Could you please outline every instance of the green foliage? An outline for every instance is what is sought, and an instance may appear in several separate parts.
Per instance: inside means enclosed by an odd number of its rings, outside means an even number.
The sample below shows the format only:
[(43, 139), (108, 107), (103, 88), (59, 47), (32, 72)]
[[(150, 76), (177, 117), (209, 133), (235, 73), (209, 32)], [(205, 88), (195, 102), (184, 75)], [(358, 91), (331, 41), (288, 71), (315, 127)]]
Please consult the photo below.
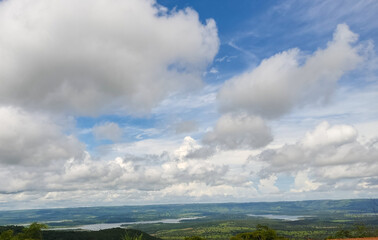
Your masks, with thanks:
[(0, 240), (41, 240), (42, 238), (42, 234), (41, 229), (46, 228), (47, 228), (47, 226), (43, 224), (33, 223), (28, 227), (23, 228), (22, 232), (18, 233), (16, 233), (11, 229), (4, 231), (0, 234)]
[(0, 240), (12, 240), (12, 237), (14, 240), (14, 234), (13, 230), (9, 230), (2, 232), (0, 235)]
[[(9, 226), (10, 230), (5, 227), (0, 228), (0, 240), (63, 240), (89, 240), (87, 239), (96, 240), (159, 240), (156, 238), (137, 230), (116, 228), (112, 229), (108, 229), (99, 231), (53, 231), (55, 230), (47, 231), (40, 231), (47, 227), (42, 224), (34, 223), (27, 227), (20, 229), (13, 226)], [(13, 229), (17, 230), (19, 232), (15, 232)]]
[(129, 234), (125, 234), (121, 239), (122, 240), (142, 240), (143, 238), (143, 234), (141, 234), (138, 236), (133, 236)]
[(43, 224), (33, 223), (28, 227), (26, 229), (25, 227), (22, 234), (20, 234), (22, 238), (23, 236), (24, 238), (25, 239), (42, 239), (42, 235), (41, 230), (47, 228), (47, 226)]
[(97, 231), (86, 231), (64, 230), (57, 230), (43, 231), (43, 240), (161, 240), (148, 234), (137, 230), (131, 229), (114, 228), (112, 229), (108, 229)]
[(260, 225), (261, 224), (257, 225), (256, 230), (252, 232), (242, 233), (238, 234), (230, 239), (231, 240), (272, 240), (285, 239), (281, 237), (278, 237), (276, 231), (266, 226)]
[(336, 239), (341, 238), (339, 239), (346, 238), (358, 238), (369, 237), (373, 237), (378, 235), (378, 230), (375, 230), (370, 228), (363, 224), (355, 224), (354, 227), (349, 230), (343, 229), (341, 229), (332, 235), (328, 236), (327, 239)]
[(197, 236), (194, 236), (190, 237), (186, 237), (185, 240), (205, 240), (207, 239)]
[[(363, 222), (371, 229), (378, 229), (377, 220), (376, 216), (369, 214), (330, 213), (316, 215), (311, 212), (308, 212), (302, 215), (311, 215), (311, 217), (296, 221), (285, 221), (281, 220), (247, 216), (246, 214), (223, 215), (223, 214), (174, 224), (167, 224), (161, 223), (133, 225), (133, 228), (143, 231), (166, 240), (183, 240), (187, 237), (194, 236), (199, 236), (208, 240), (227, 240), (239, 233), (251, 232), (257, 229), (254, 227), (258, 224), (268, 226), (276, 231), (277, 235), (293, 240), (316, 239), (324, 239), (338, 230), (343, 228), (349, 230), (353, 229), (356, 222)], [(378, 236), (378, 231), (375, 235)]]
[(348, 238), (352, 238), (352, 236), (351, 232), (347, 230), (342, 229), (338, 231), (335, 234), (331, 235), (328, 237), (326, 238), (329, 239), (337, 239)]

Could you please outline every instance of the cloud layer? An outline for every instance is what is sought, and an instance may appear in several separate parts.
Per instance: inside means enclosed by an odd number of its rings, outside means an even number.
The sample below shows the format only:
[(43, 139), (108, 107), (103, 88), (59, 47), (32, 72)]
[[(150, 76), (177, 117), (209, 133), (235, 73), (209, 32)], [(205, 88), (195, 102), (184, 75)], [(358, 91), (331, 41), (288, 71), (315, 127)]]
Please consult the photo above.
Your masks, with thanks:
[[(216, 165), (206, 160), (188, 160), (183, 157), (191, 148), (190, 143), (196, 144), (193, 139), (188, 138), (176, 152), (172, 154), (163, 151), (160, 155), (136, 155), (128, 154), (122, 158), (118, 157), (112, 160), (97, 160), (92, 158), (88, 153), (84, 153), (80, 156), (70, 158), (63, 162), (52, 162), (48, 165), (40, 166), (31, 166), (25, 165), (9, 167), (12, 171), (8, 171), (4, 168), (0, 168), (1, 175), (0, 180), (5, 181), (10, 184), (3, 184), (0, 188), (0, 193), (29, 192), (42, 192), (46, 193), (51, 192), (74, 191), (78, 189), (85, 191), (90, 191), (95, 189), (101, 191), (112, 189), (112, 191), (121, 190), (152, 191), (162, 191), (167, 188), (166, 193), (175, 185), (186, 184), (213, 186), (223, 185), (227, 182), (224, 177), (228, 170), (227, 166), (220, 165)], [(40, 145), (41, 149), (46, 145)], [(47, 154), (46, 157), (51, 156)]]
[(0, 103), (36, 109), (43, 109), (51, 111), (62, 111), (82, 115), (89, 115), (119, 111), (130, 114), (146, 113), (170, 92), (178, 90), (183, 87), (192, 88), (200, 85), (202, 73), (218, 51), (219, 42), (215, 22), (210, 19), (204, 24), (200, 23), (196, 12), (188, 8), (180, 11), (170, 11), (150, 0), (141, 0), (122, 1), (88, 0), (80, 1), (68, 0), (47, 1), (13, 0), (0, 2), (0, 54), (2, 58), (0, 65)]
[[(153, 0), (8, 0), (0, 1), (0, 183), (0, 204), (0, 208), (43, 207), (138, 204), (145, 203), (202, 202), (315, 199), (325, 197), (375, 197), (377, 192), (378, 152), (377, 137), (377, 104), (376, 58), (373, 41), (367, 39), (374, 34), (372, 25), (364, 29), (354, 21), (345, 21), (362, 36), (352, 32), (347, 25), (327, 22), (327, 31), (319, 27), (308, 29), (304, 39), (303, 27), (290, 29), (264, 28), (265, 24), (219, 34), (225, 42), (220, 44), (215, 20), (203, 19), (191, 8), (169, 10)], [(293, 8), (295, 1), (270, 9), (271, 13), (283, 17), (284, 7)], [(323, 9), (328, 3), (335, 12), (339, 5), (329, 2), (317, 9)], [(205, 82), (201, 91), (191, 91)], [(224, 21), (220, 21), (219, 29), (224, 31)]]

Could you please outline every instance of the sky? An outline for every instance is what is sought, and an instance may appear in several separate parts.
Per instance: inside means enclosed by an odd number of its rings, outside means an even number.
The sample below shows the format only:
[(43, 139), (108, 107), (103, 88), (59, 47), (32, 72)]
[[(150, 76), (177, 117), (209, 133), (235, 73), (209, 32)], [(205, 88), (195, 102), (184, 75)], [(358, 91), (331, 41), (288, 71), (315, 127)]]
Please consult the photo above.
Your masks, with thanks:
[(222, 0), (176, 0), (0, 0), (0, 210), (41, 208), (186, 203), (285, 201), (317, 199), (378, 198), (378, 59), (377, 55), (378, 31), (378, 2), (373, 0), (276, 1)]

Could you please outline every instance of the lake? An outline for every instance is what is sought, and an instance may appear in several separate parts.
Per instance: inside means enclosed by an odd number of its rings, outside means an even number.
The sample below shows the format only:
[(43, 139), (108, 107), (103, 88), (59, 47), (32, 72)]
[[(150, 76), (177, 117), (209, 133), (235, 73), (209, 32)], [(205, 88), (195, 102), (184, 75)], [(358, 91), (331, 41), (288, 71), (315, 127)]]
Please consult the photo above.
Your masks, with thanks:
[(251, 214), (247, 214), (248, 216), (257, 217), (262, 217), (272, 219), (276, 219), (288, 221), (295, 221), (302, 220), (307, 217), (312, 217), (310, 216), (303, 216), (285, 215), (279, 215), (269, 214), (259, 215)]
[(66, 230), (77, 229), (93, 231), (97, 231), (107, 229), (122, 227), (126, 227), (127, 225), (144, 224), (165, 223), (172, 223), (170, 224), (180, 223), (181, 221), (198, 219), (204, 217), (190, 217), (186, 218), (170, 219), (165, 219), (149, 221), (126, 222), (116, 223), (108, 223), (92, 224), (66, 228), (55, 228), (50, 230)]

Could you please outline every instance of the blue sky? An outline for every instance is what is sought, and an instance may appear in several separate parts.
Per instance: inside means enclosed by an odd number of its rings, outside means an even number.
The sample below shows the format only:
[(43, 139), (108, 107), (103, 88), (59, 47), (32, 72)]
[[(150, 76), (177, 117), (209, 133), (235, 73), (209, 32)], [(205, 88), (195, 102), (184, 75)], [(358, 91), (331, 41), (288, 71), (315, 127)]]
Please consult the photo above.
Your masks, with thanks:
[(378, 3), (374, 1), (214, 1), (150, 1), (58, 0), (53, 4), (47, 0), (8, 0), (0, 2), (0, 52), (2, 59), (0, 67), (0, 181), (8, 183), (0, 186), (0, 209), (40, 208), (53, 207), (195, 202), (229, 202), (355, 198), (377, 198), (378, 144), (378, 65), (376, 45), (378, 38)]

